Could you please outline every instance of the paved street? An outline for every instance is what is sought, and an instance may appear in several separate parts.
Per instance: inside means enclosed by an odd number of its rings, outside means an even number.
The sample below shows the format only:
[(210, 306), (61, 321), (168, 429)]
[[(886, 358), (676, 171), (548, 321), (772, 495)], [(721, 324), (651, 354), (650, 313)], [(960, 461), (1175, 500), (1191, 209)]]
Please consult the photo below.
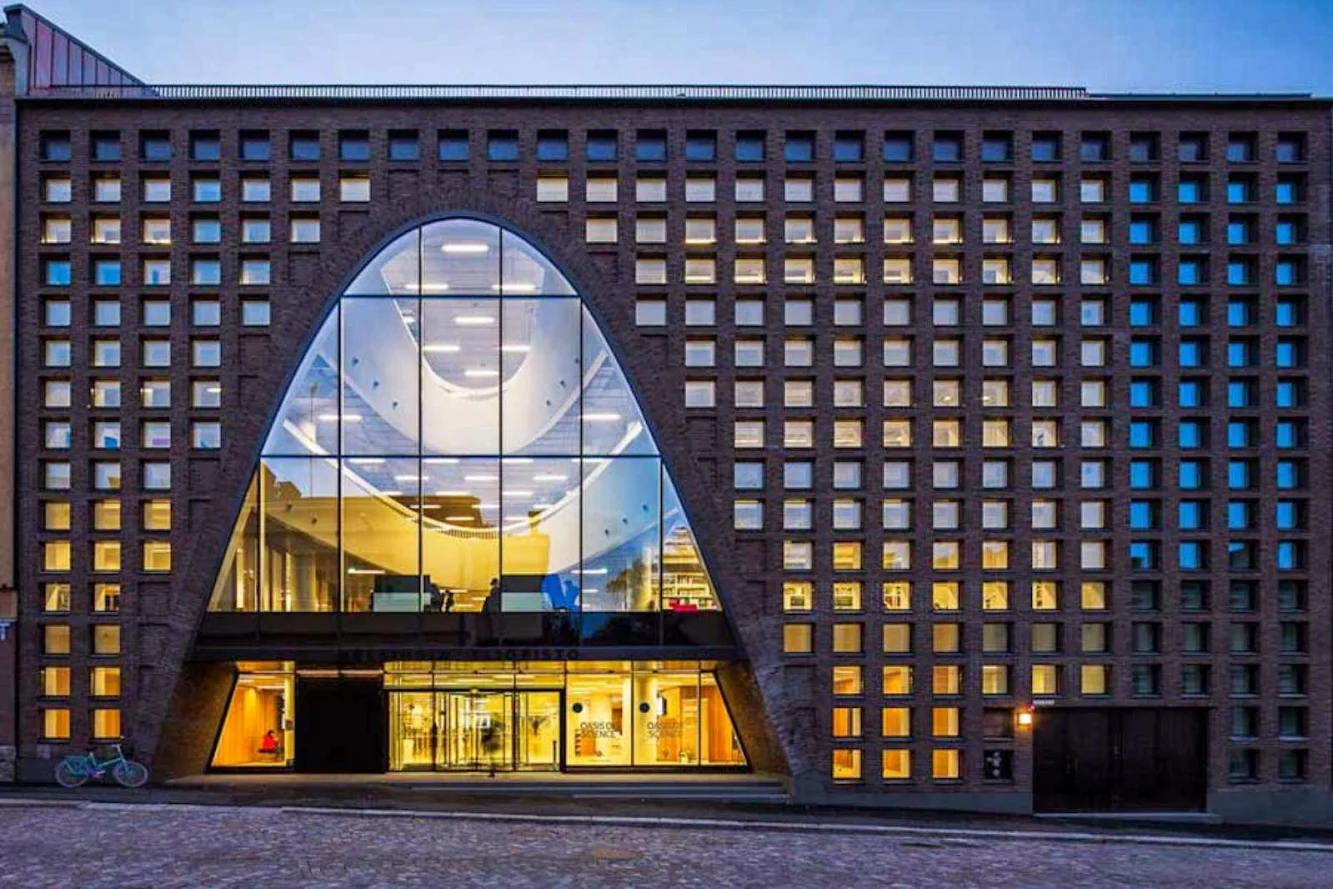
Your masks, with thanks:
[(803, 887), (883, 886), (888, 887), (1155, 887), (1292, 887), (1329, 887), (1333, 853), (1073, 842), (1034, 838), (1018, 840), (931, 835), (901, 836), (781, 831), (759, 825), (742, 829), (613, 826), (283, 812), (275, 808), (128, 806), (50, 807), (0, 806), (0, 888), (154, 889), (230, 887), (264, 889), (401, 887), (517, 889), (524, 887)]

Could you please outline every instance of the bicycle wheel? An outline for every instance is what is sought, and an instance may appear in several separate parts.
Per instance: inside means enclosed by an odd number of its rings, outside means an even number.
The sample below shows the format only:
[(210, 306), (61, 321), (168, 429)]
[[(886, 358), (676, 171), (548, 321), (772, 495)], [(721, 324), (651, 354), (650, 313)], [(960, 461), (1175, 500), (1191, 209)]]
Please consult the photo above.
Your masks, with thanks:
[(89, 776), (86, 768), (81, 761), (83, 757), (65, 757), (57, 766), (55, 770), (55, 777), (58, 784), (67, 789), (77, 788), (86, 782)]
[(140, 763), (129, 760), (122, 760), (113, 767), (112, 774), (116, 781), (125, 787), (136, 788), (141, 786), (147, 781), (149, 774), (147, 767)]

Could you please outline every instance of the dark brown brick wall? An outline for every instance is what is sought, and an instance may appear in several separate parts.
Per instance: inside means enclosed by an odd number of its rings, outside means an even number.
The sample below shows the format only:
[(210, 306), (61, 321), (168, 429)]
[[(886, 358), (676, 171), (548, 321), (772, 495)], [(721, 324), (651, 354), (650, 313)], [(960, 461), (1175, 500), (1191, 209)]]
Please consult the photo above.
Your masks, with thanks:
[[(89, 176), (103, 168), (122, 174), (122, 311), (124, 563), (122, 608), (125, 730), (147, 752), (168, 732), (167, 711), (267, 423), (311, 327), (351, 271), (392, 231), (430, 213), (479, 212), (507, 220), (567, 267), (616, 344), (646, 408), (752, 665), (755, 681), (791, 773), (830, 782), (832, 665), (861, 664), (865, 669), (863, 740), (838, 744), (864, 750), (864, 791), (979, 792), (1031, 790), (1029, 739), (988, 744), (981, 735), (982, 708), (1026, 706), (1031, 662), (1060, 662), (1068, 674), (1060, 705), (1187, 704), (1211, 708), (1209, 786), (1228, 787), (1228, 671), (1233, 662), (1261, 666), (1260, 721), (1258, 787), (1277, 789), (1277, 752), (1292, 746), (1309, 750), (1305, 786), (1328, 790), (1330, 778), (1329, 560), (1328, 367), (1329, 114), (1320, 103), (1158, 103), (815, 105), (568, 105), (68, 103), (22, 103), (20, 144), (19, 389), (19, 537), (35, 555), (21, 568), (23, 752), (38, 742), (39, 630), (44, 620), (74, 624), (73, 741), (85, 737), (87, 641), (90, 543), (74, 533), (72, 615), (40, 616), (38, 560), (39, 518), (43, 417), (68, 414), (73, 423), (73, 528), (88, 528), (91, 410), (79, 396), (89, 385), (89, 256)], [(1308, 653), (1280, 655), (1275, 573), (1259, 570), (1260, 611), (1238, 618), (1228, 612), (1225, 541), (1226, 307), (1226, 138), (1232, 131), (1258, 133), (1257, 162), (1231, 167), (1258, 178), (1257, 245), (1245, 249), (1269, 283), (1277, 254), (1305, 257), (1308, 265), (1306, 336), (1308, 402), (1300, 411), (1238, 411), (1261, 421), (1258, 531), (1261, 565), (1269, 567), (1278, 538), (1306, 541), (1308, 597)], [(1174, 523), (1176, 297), (1176, 136), (1194, 130), (1210, 134), (1208, 245), (1183, 251), (1210, 256), (1208, 286), (1186, 289), (1208, 297), (1212, 457), (1211, 568), (1195, 575), (1211, 582), (1212, 651), (1205, 656), (1182, 654)], [(1131, 606), (1128, 549), (1129, 484), (1126, 421), (1129, 327), (1127, 259), (1140, 252), (1160, 254), (1161, 343), (1162, 408), (1141, 413), (1162, 419), (1161, 531), (1163, 599), (1160, 615), (1137, 614)], [(168, 292), (173, 303), (172, 450), (175, 570), (165, 579), (138, 571), (139, 464), (137, 386), (153, 372), (138, 369), (140, 296)], [(800, 455), (816, 464), (814, 531), (792, 535), (815, 542), (816, 608), (809, 617), (782, 613), (782, 485), (783, 418), (814, 418), (816, 447)], [(994, 617), (980, 611), (979, 505), (981, 461), (998, 454), (980, 445), (981, 417), (1012, 419), (1010, 510), (1010, 570), (984, 576), (1012, 581), (1013, 609)], [(879, 653), (880, 626), (905, 619), (914, 623), (914, 763), (912, 784), (886, 786), (879, 780), (881, 666), (896, 659)], [(930, 614), (931, 462), (934, 457), (962, 460), (965, 540), (960, 614)], [(74, 409), (67, 412), (40, 408), (41, 368), (42, 256), (68, 252), (73, 262)], [(1094, 455), (1109, 462), (1109, 570), (1089, 573), (1078, 568), (1077, 500), (1081, 416), (1109, 418), (1112, 444)], [(1279, 535), (1273, 525), (1276, 415), (1309, 417), (1308, 463), (1306, 531)], [(888, 292), (914, 295), (914, 408), (880, 407), (882, 368), (880, 306)], [(731, 529), (732, 422), (739, 417), (765, 420), (765, 531)], [(930, 407), (930, 296), (961, 295), (963, 355), (964, 410)], [(169, 170), (173, 183), (171, 288), (143, 288), (137, 258), (165, 252), (139, 245), (140, 177), (149, 169)], [(185, 283), (191, 254), (221, 255), (224, 282), (236, 281), (238, 256), (253, 251), (272, 258), (273, 286), (252, 288), (272, 301), (272, 327), (243, 330), (237, 321), (244, 287), (194, 288)], [(964, 259), (964, 284), (931, 286), (931, 175), (951, 171), (962, 177), (964, 244), (938, 252)], [(1107, 409), (1079, 409), (1079, 293), (1107, 296)], [(914, 530), (900, 535), (879, 530), (880, 460), (900, 455), (915, 461)], [(218, 374), (189, 371), (189, 297), (221, 292), (223, 366)], [(899, 535), (914, 542), (912, 614), (906, 619), (883, 613), (879, 599), (881, 541)], [(733, 300), (745, 295), (766, 296), (766, 366), (753, 374), (731, 368)], [(732, 284), (728, 273), (737, 251), (729, 235), (736, 213), (761, 210), (767, 215), (767, 285)], [(963, 707), (961, 739), (934, 744), (929, 737), (930, 666), (938, 660), (965, 666), (965, 695), (936, 704)], [(273, 242), (260, 252), (239, 245), (239, 178), (249, 169), (271, 175)], [(322, 179), (322, 245), (286, 244), (289, 175), (308, 170)], [(827, 519), (834, 457), (863, 459), (864, 531), (836, 533)], [(1062, 602), (1052, 618), (1028, 608), (1029, 548), (1034, 537), (1061, 541)], [(188, 421), (212, 413), (189, 408), (189, 380), (202, 375), (223, 382), (223, 451), (203, 454), (188, 448)], [(1060, 532), (1030, 531), (1028, 463), (1035, 456), (1063, 461)], [(1061, 245), (1033, 247), (1025, 241), (1033, 209), (1026, 196), (1036, 166), (1061, 176)], [(1277, 739), (1277, 665), (1308, 666), (1309, 742)], [(1279, 251), (1273, 240), (1273, 184), (1290, 169), (1305, 176), (1306, 243)], [(783, 368), (782, 295), (815, 297), (815, 367)], [(716, 215), (718, 283), (684, 285), (684, 219), (697, 211)], [(879, 282), (884, 215), (913, 215), (915, 285), (901, 288)], [(782, 177), (789, 171), (816, 176), (815, 201), (798, 208), (817, 219), (818, 245), (783, 247)], [(999, 372), (981, 367), (981, 299), (1000, 292), (1011, 297), (1011, 368)], [(1048, 372), (1030, 368), (1030, 299), (1048, 292), (1061, 302), (1060, 362)], [(1082, 174), (1106, 176), (1109, 244), (1080, 251), (1078, 184)], [(1252, 371), (1266, 400), (1275, 385), (1272, 286), (1239, 289), (1258, 298), (1261, 366)], [(1112, 695), (1081, 699), (1069, 682), (1083, 662), (1112, 664)], [(186, 239), (191, 212), (217, 209), (224, 225), (221, 247), (195, 250)], [(1064, 651), (1053, 658), (1026, 654), (1029, 626), (1045, 619), (1063, 624)], [(636, 164), (632, 136), (638, 128), (669, 131), (668, 163)], [(434, 160), (437, 129), (469, 130), (472, 161), (454, 165)], [(40, 247), (42, 212), (69, 209), (75, 228), (69, 249)], [(120, 131), (126, 162), (107, 166), (88, 160), (88, 134), (96, 129)], [(138, 132), (169, 129), (175, 153), (167, 166), (137, 162)], [(668, 215), (668, 244), (635, 249), (634, 218), (639, 209)], [(570, 162), (548, 165), (533, 160), (537, 130), (569, 130)], [(963, 749), (965, 780), (937, 783), (928, 777), (931, 748)], [(584, 134), (601, 128), (619, 131), (619, 163), (584, 162)], [(337, 202), (339, 170), (368, 170), (374, 199), (366, 206)], [(388, 130), (420, 130), (423, 161), (389, 162), (384, 149)], [(634, 293), (665, 297), (671, 324), (657, 330), (634, 326)], [(520, 162), (488, 163), (484, 135), (488, 129), (520, 131)], [(834, 615), (830, 588), (834, 578), (863, 580), (864, 613)], [(784, 130), (816, 131), (817, 162), (786, 164), (781, 157)], [(814, 655), (783, 656), (782, 625), (801, 620), (817, 624)], [(887, 169), (902, 169), (915, 180), (914, 201), (886, 209), (879, 184)], [(71, 205), (43, 207), (39, 175), (68, 169), (75, 184)], [(1127, 246), (1128, 220), (1140, 210), (1158, 215), (1162, 244), (1142, 249)], [(915, 162), (888, 166), (879, 157), (884, 131), (915, 132)], [(1188, 660), (1212, 666), (1212, 692), (1201, 699), (1180, 695), (1179, 667)], [(1081, 657), (1074, 647), (1084, 620), (1111, 623), (1111, 652)], [(967, 417), (962, 448), (932, 454), (930, 420)], [(931, 655), (930, 624), (941, 619), (964, 624), (961, 655)], [(686, 371), (684, 341), (697, 333), (717, 338), (718, 367)], [(1035, 416), (1059, 418), (1063, 448), (1040, 452), (1028, 446), (1027, 423)], [(1259, 654), (1232, 658), (1226, 648), (1232, 620), (1259, 621)], [(668, 203), (635, 207), (635, 169), (667, 175)], [(338, 129), (371, 131), (372, 162), (338, 162)], [(715, 296), (718, 323), (706, 331), (683, 326), (685, 298), (694, 294)], [(878, 429), (886, 416), (914, 419), (913, 447), (885, 454)], [(224, 200), (208, 209), (190, 205), (190, 175), (220, 171)], [(287, 134), (297, 129), (321, 132), (321, 163), (287, 161)], [(983, 750), (1016, 749), (1014, 783), (982, 781)], [(760, 374), (767, 382), (764, 411), (732, 407), (731, 383)], [(1014, 162), (982, 165), (977, 158), (983, 132), (1012, 132)], [(37, 160), (41, 132), (72, 132), (73, 162), (53, 165)], [(834, 621), (864, 624), (865, 654), (833, 655), (830, 649)], [(1109, 582), (1109, 611), (1080, 614), (1076, 590), (1085, 575)], [(239, 130), (271, 130), (272, 162), (238, 161)], [(619, 244), (585, 245), (584, 220), (603, 211), (619, 216)], [(682, 147), (688, 130), (717, 131), (717, 162), (685, 162)], [(1134, 662), (1161, 665), (1162, 696), (1136, 699), (1128, 681)], [(1064, 285), (1034, 288), (1026, 272), (1033, 253), (1059, 256)], [(830, 550), (835, 539), (863, 541), (864, 571), (834, 574)], [(964, 163), (935, 165), (929, 158), (933, 131), (962, 133)], [(866, 448), (832, 449), (833, 416), (865, 419)], [(990, 620), (1012, 623), (1013, 654), (982, 655), (981, 624)], [(1035, 166), (1027, 157), (1032, 132), (1060, 132), (1064, 160)], [(783, 378), (815, 379), (816, 410), (783, 409)], [(222, 131), (222, 162), (189, 160), (189, 130)], [(863, 367), (834, 368), (830, 343), (845, 332), (864, 338)], [(736, 174), (763, 173), (766, 205), (738, 207), (731, 197)], [(584, 179), (600, 171), (619, 177), (615, 207), (584, 202)], [(1129, 179), (1143, 170), (1158, 176), (1160, 201), (1140, 208), (1125, 202)], [(978, 682), (982, 663), (1011, 666), (1010, 695), (984, 699)], [(568, 173), (568, 203), (534, 203), (538, 172)], [(766, 130), (766, 163), (734, 162), (734, 134)], [(1076, 147), (1084, 130), (1111, 134), (1111, 161), (1082, 164)], [(814, 256), (817, 284), (782, 285), (783, 254)], [(980, 380), (1002, 376), (1012, 381), (1012, 408), (981, 410)], [(635, 286), (635, 254), (666, 258), (670, 285)], [(865, 244), (834, 247), (831, 220), (850, 213), (864, 216)], [(1161, 654), (1134, 655), (1131, 626), (1142, 619), (1162, 623)], [(834, 132), (864, 131), (865, 161), (833, 164)], [(834, 328), (833, 296), (863, 296), (864, 328)], [(685, 379), (716, 379), (717, 408), (683, 409)], [(979, 243), (982, 216), (1009, 215), (1016, 243), (1003, 247)], [(868, 282), (857, 286), (833, 284), (833, 257), (865, 256)], [(1128, 139), (1137, 131), (1160, 134), (1160, 161), (1139, 165), (1128, 160)], [(1061, 379), (1058, 411), (1027, 407), (1033, 376)], [(832, 409), (833, 379), (864, 379), (865, 408)], [(1306, 161), (1289, 167), (1273, 161), (1277, 133), (1305, 134)], [(1108, 257), (1111, 284), (1079, 286), (1079, 252)], [(981, 257), (1011, 256), (1013, 286), (982, 287)], [(715, 204), (684, 204), (684, 179), (696, 173), (716, 176)], [(991, 170), (1011, 176), (1011, 203), (981, 204), (981, 181)], [(863, 204), (835, 203), (832, 184), (839, 174), (865, 177)]]

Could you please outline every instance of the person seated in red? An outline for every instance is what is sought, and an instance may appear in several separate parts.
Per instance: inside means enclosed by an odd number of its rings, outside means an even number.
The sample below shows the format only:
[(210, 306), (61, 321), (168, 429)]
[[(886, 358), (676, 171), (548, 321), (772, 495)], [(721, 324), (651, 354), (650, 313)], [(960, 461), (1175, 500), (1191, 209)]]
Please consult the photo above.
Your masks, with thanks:
[(275, 732), (270, 729), (264, 734), (259, 751), (262, 754), (275, 756), (280, 753), (280, 744)]

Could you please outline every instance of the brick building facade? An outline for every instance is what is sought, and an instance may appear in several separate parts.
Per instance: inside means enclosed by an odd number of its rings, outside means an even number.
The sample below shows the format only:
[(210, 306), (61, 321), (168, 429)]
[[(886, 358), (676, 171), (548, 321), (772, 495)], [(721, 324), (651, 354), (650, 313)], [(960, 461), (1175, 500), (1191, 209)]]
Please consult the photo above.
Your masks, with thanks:
[[(690, 705), (703, 711), (711, 670), (750, 768), (785, 776), (798, 800), (973, 809), (1202, 808), (1235, 818), (1327, 816), (1333, 767), (1328, 521), (1330, 148), (1329, 103), (1302, 96), (1121, 98), (1068, 89), (717, 88), (540, 90), (145, 87), (136, 83), (34, 87), (14, 97), (14, 475), (11, 479), (18, 601), (15, 741), (21, 777), (42, 780), (63, 751), (124, 736), (164, 775), (212, 768), (249, 673), (288, 685), (273, 724), (301, 740), (302, 681), (367, 679), (382, 689), (401, 668), (438, 676), (449, 662), (588, 662), (698, 661), (705, 675)], [(533, 637), (505, 627), (482, 643), (461, 581), (457, 614), (393, 615), (349, 600), (361, 564), (341, 480), (336, 534), (333, 605), (304, 616), (273, 574), (251, 605), (217, 606), (254, 477), (263, 488), (272, 432), (318, 346), (318, 333), (372, 259), (415, 228), (456, 220), (493, 224), (528, 244), (565, 278), (610, 346), (671, 478), (726, 625), (675, 639), (664, 593), (654, 594), (655, 631), (593, 644), (587, 576), (581, 605)], [(448, 288), (426, 286), (432, 254), (419, 253), (416, 283), (385, 290), (408, 325)], [(401, 475), (416, 493), (376, 492), (423, 515), (432, 505), (422, 469)], [(561, 730), (558, 766), (600, 742)], [(629, 691), (604, 722), (631, 739)], [(501, 527), (478, 501), (468, 532)], [(595, 574), (585, 522), (580, 575)], [(409, 594), (427, 597), (433, 582), (424, 566)], [(457, 617), (464, 640), (431, 627)], [(392, 591), (376, 579), (369, 602), (388, 602)], [(342, 329), (343, 381), (355, 372)], [(334, 420), (350, 423), (345, 389)]]

